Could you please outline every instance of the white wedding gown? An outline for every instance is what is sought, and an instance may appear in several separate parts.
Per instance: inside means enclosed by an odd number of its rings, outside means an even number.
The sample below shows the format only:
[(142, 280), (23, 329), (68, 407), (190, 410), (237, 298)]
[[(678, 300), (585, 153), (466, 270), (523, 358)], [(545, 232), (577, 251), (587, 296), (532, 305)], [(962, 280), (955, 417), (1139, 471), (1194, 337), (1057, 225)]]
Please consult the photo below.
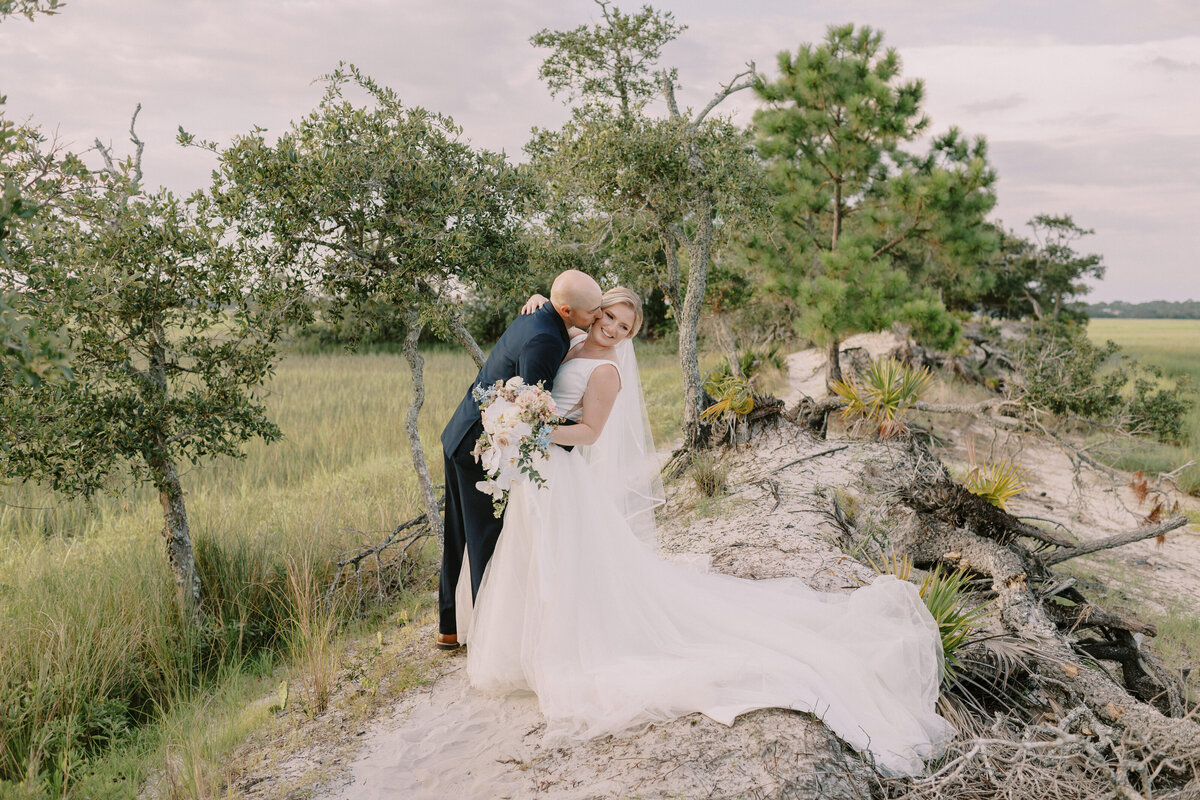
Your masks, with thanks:
[[(912, 584), (887, 576), (848, 594), (821, 593), (797, 579), (744, 580), (665, 561), (634, 533), (590, 461), (596, 448), (563, 449), (553, 445), (541, 472), (547, 483), (541, 490), (526, 482), (512, 489), (498, 546), (489, 564), (466, 632), (468, 673), (473, 687), (498, 694), (525, 689), (536, 693), (551, 742), (617, 733), (700, 711), (725, 725), (752, 708), (779, 707), (811, 712), (856, 750), (868, 752), (886, 774), (917, 774), (954, 734), (950, 725), (934, 712), (943, 662), (938, 629)], [(591, 372), (603, 362), (578, 357), (562, 364), (552, 392), (559, 409), (571, 409), (581, 399)]]

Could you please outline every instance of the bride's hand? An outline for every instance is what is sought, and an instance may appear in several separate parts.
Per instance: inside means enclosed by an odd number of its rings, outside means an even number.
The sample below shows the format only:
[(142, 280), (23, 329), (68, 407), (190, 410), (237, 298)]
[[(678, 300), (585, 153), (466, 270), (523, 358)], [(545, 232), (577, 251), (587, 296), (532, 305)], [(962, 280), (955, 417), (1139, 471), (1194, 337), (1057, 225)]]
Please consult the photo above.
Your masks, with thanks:
[(521, 309), (520, 314), (525, 315), (533, 314), (549, 301), (546, 297), (535, 292), (528, 300)]

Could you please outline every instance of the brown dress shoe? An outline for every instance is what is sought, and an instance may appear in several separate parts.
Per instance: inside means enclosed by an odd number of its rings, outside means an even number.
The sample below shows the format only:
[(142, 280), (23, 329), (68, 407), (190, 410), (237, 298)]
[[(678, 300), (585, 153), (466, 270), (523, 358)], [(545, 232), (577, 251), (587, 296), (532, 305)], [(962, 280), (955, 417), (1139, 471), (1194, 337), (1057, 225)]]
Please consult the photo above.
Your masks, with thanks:
[(457, 634), (438, 634), (436, 642), (436, 647), (441, 650), (455, 650), (462, 646), (457, 640)]

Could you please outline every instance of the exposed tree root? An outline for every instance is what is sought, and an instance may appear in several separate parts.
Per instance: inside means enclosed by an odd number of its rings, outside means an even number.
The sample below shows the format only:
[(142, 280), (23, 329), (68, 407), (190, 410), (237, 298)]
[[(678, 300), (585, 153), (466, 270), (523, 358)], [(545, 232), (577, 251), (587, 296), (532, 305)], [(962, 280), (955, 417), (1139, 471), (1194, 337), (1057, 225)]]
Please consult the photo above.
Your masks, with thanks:
[[(1138, 635), (1155, 636), (1154, 626), (1095, 607), (1072, 584), (1052, 575), (1050, 565), (1081, 554), (1136, 541), (1179, 526), (1175, 520), (1084, 545), (1064, 548), (1046, 558), (1033, 553), (1020, 540), (1028, 527), (1001, 511), (975, 502), (972, 495), (950, 483), (946, 471), (924, 447), (914, 441), (907, 455), (911, 458), (908, 482), (888, 488), (913, 511), (892, 535), (892, 545), (921, 565), (946, 564), (990, 578), (998, 621), (1008, 634), (1040, 643), (1030, 651), (1026, 664), (1040, 689), (1045, 709), (1083, 709), (1094, 721), (1082, 737), (1062, 729), (1031, 729), (1019, 740), (1002, 739), (960, 743), (946, 766), (928, 780), (914, 782), (900, 797), (967, 796), (1126, 797), (1182, 797), (1180, 786), (1193, 786), (1200, 763), (1200, 725), (1186, 711), (1180, 684), (1152, 656), (1141, 649)], [(986, 782), (989, 764), (1010, 766), (991, 776), (1007, 776), (994, 787), (1022, 785), (1029, 790), (1052, 774), (1051, 767), (1075, 770), (1071, 787), (1060, 787), (1061, 793), (1005, 794), (958, 794), (957, 781)], [(1120, 666), (1120, 683), (1096, 662), (1113, 663)], [(1115, 731), (1106, 742), (1097, 732), (1103, 725)], [(1008, 774), (1013, 769), (1023, 770), (1021, 781)], [(1061, 545), (1035, 535), (1039, 543)], [(1106, 794), (1093, 794), (1106, 784)]]

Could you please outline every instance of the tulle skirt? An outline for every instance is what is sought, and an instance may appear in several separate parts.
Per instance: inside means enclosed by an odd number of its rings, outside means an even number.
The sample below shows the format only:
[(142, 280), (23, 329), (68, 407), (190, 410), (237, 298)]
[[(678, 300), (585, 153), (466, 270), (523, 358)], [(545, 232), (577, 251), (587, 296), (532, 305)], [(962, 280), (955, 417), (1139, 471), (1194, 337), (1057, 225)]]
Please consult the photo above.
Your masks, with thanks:
[(512, 490), (499, 543), (487, 569), (466, 633), (468, 671), (472, 685), (487, 692), (534, 691), (546, 720), (548, 741), (570, 741), (629, 730), (699, 712), (726, 724), (753, 708), (778, 707), (813, 713), (853, 748), (870, 754), (885, 774), (917, 774), (953, 735), (952, 727), (934, 711), (943, 664), (938, 630), (913, 585), (888, 575), (847, 594), (817, 592), (798, 579), (744, 580), (665, 561), (632, 533), (612, 503), (589, 490), (588, 467), (581, 453), (552, 447), (541, 490), (526, 483)]

